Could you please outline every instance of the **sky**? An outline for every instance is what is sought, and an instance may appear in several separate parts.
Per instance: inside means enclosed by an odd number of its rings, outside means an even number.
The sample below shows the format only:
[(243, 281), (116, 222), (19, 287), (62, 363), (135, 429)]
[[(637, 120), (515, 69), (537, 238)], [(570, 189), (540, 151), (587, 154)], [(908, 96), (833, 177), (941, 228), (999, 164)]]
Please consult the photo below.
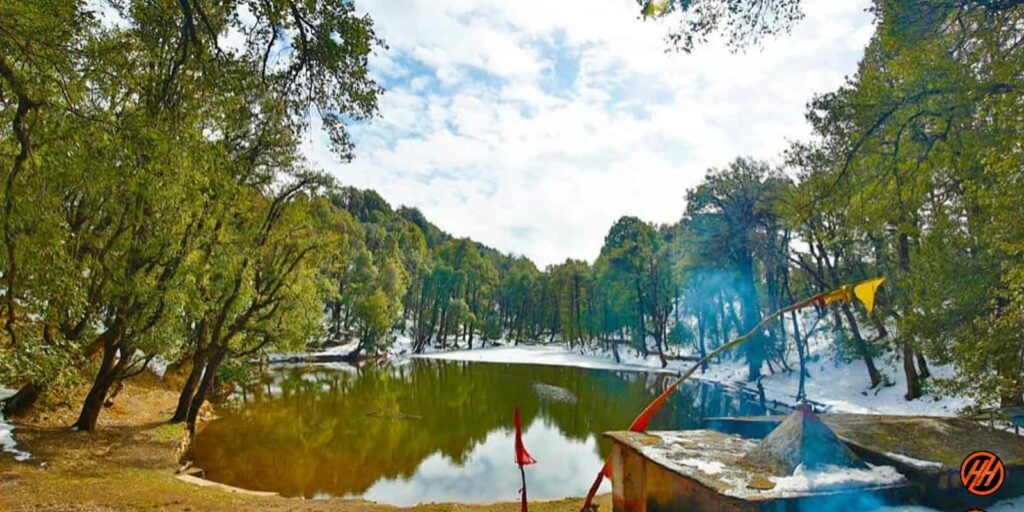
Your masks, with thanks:
[(388, 202), (416, 207), (442, 229), (458, 237), (467, 236), (508, 253), (525, 255), (542, 267), (570, 258), (594, 261), (613, 221), (627, 214), (655, 223), (675, 223), (685, 210), (685, 191), (699, 183), (709, 168), (722, 167), (741, 154), (776, 162), (791, 140), (806, 139), (811, 133), (803, 112), (814, 94), (836, 89), (855, 68), (873, 31), (867, 0), (805, 0), (805, 17), (792, 32), (737, 54), (716, 40), (689, 54), (668, 51), (665, 35), (673, 22), (641, 20), (636, 0), (365, 0), (357, 6), (371, 15), (388, 48), (371, 57), (371, 74), (385, 89), (377, 118), (350, 126), (356, 147), (354, 161), (342, 163), (330, 152), (327, 137), (315, 126), (303, 144), (310, 161), (336, 176), (345, 185), (376, 189)]

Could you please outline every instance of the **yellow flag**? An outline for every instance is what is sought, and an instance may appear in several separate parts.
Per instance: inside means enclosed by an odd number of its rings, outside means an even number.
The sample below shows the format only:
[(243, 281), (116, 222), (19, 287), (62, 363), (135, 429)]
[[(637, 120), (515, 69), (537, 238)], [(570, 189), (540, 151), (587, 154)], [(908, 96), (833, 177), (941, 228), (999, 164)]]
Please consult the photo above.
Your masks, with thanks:
[(828, 305), (838, 301), (843, 301), (849, 303), (852, 301), (853, 293), (852, 294), (853, 288), (851, 285), (844, 285), (824, 295), (822, 299), (823, 299), (825, 305)]
[(669, 1), (665, 0), (648, 0), (643, 6), (641, 10), (644, 17), (657, 17), (667, 12), (669, 5)]
[(885, 281), (885, 276), (862, 282), (854, 286), (854, 292), (856, 296), (865, 306), (869, 314), (873, 311), (874, 303), (876, 292), (880, 285)]

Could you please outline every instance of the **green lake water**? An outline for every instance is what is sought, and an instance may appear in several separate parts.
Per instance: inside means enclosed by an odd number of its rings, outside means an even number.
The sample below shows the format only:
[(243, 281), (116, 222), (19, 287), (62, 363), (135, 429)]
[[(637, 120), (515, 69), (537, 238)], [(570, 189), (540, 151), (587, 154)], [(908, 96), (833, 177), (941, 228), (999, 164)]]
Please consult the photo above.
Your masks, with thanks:
[[(395, 365), (353, 367), (340, 365), (274, 367), (238, 399), (217, 409), (218, 418), (203, 430), (195, 442), (196, 465), (204, 469), (208, 479), (250, 489), (275, 491), (287, 496), (312, 498), (350, 496), (399, 505), (445, 501), (474, 502), (518, 499), (520, 477), (513, 451), (513, 406), (520, 406), (525, 430), (524, 443), (538, 463), (526, 468), (530, 499), (553, 498), (584, 495), (611, 446), (599, 436), (603, 431), (624, 429), (647, 403), (670, 383), (673, 375), (549, 366), (414, 359)], [(760, 405), (717, 386), (693, 382), (681, 388), (649, 425), (650, 430), (700, 427), (703, 417), (765, 414)]]

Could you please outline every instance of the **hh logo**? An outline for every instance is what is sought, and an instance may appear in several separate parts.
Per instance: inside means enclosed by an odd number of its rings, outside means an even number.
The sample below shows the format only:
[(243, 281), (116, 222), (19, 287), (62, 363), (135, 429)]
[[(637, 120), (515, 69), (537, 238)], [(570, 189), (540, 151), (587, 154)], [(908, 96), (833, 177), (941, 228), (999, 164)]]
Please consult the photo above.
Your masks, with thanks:
[(978, 496), (987, 496), (997, 491), (1002, 484), (1005, 476), (1005, 471), (1002, 461), (995, 454), (985, 451), (979, 451), (971, 454), (963, 461), (960, 471), (961, 482), (967, 491)]

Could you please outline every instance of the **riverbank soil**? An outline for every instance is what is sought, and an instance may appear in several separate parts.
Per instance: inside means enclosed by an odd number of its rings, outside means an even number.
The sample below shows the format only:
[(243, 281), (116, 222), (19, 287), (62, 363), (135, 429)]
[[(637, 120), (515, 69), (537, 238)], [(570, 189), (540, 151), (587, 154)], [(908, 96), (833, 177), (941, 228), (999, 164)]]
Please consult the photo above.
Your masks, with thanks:
[[(155, 377), (148, 375), (128, 381), (110, 408), (104, 409), (97, 432), (70, 432), (65, 426), (73, 423), (75, 410), (70, 406), (53, 407), (17, 418), (15, 435), (19, 448), (33, 454), (27, 462), (16, 462), (10, 454), (0, 452), (0, 510), (101, 511), (139, 510), (222, 511), (335, 510), (371, 512), (401, 510), (482, 512), (519, 510), (518, 502), (483, 504), (427, 504), (405, 509), (357, 500), (306, 500), (232, 492), (214, 487), (203, 487), (179, 480), (174, 473), (178, 468), (174, 455), (179, 448), (184, 430), (181, 426), (166, 424), (175, 404), (176, 395)], [(530, 503), (530, 509), (539, 512), (579, 511), (581, 497), (566, 500)], [(597, 499), (600, 510), (611, 511), (610, 494)], [(592, 475), (579, 475), (585, 480)]]

